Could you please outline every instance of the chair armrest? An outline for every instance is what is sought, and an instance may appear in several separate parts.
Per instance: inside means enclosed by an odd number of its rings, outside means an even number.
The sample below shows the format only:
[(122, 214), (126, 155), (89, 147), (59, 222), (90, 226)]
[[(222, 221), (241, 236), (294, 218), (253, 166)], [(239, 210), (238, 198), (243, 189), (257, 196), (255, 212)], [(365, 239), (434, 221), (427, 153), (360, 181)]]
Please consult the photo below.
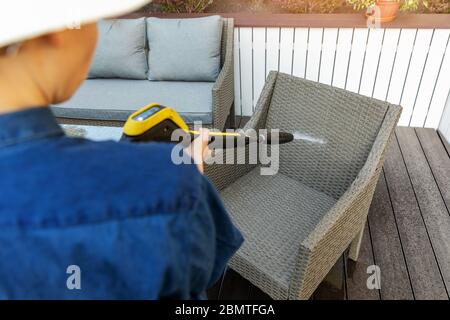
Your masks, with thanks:
[(359, 182), (347, 191), (335, 205), (325, 216), (316, 227), (301, 244), (299, 250), (289, 290), (289, 299), (308, 299), (313, 293), (357, 234), (365, 220), (371, 203), (373, 194), (379, 175), (376, 174), (362, 187)]
[[(255, 168), (258, 164), (258, 159), (256, 159), (257, 164), (250, 164), (248, 160), (251, 146), (247, 145), (244, 152), (238, 152), (237, 149), (229, 149), (221, 150), (215, 155), (216, 159), (221, 158), (223, 164), (216, 163), (210, 164), (205, 164), (204, 169), (205, 175), (211, 180), (218, 190), (221, 190), (229, 185)], [(265, 128), (266, 117), (270, 104), (277, 74), (276, 72), (271, 72), (268, 77), (265, 85), (258, 102), (256, 110), (253, 116), (243, 128), (244, 131), (250, 129), (258, 130)], [(234, 164), (226, 164), (227, 156), (234, 159)]]
[(301, 244), (297, 257), (289, 292), (290, 299), (308, 299), (314, 291), (352, 241), (365, 223), (379, 176), (381, 172), (388, 144), (392, 137), (401, 112), (401, 107), (391, 105), (388, 110), (384, 121), (365, 164), (354, 181), (337, 202), (322, 219), (315, 228)]
[(269, 110), (276, 81), (278, 73), (274, 71), (271, 71), (268, 76), (265, 84), (258, 100), (255, 112), (254, 113), (251, 118), (244, 127), (243, 130), (249, 129), (253, 129), (257, 130), (264, 129), (265, 127), (267, 116)]
[[(222, 159), (221, 163), (215, 163), (209, 164), (205, 163), (204, 168), (204, 173), (212, 182), (218, 190), (222, 190), (234, 182), (241, 177), (245, 175), (258, 166), (258, 163), (249, 163), (249, 152), (251, 148), (250, 144), (242, 147), (237, 148), (220, 150), (214, 155), (215, 159)], [(232, 164), (227, 164), (227, 155), (230, 163), (232, 158)]]
[(226, 49), (225, 58), (221, 70), (212, 90), (213, 106), (212, 104), (213, 120), (213, 127), (216, 129), (223, 130), (232, 105), (234, 101), (234, 59), (233, 55), (234, 39), (234, 24), (232, 19), (228, 19), (228, 25), (227, 39), (225, 39), (226, 45)]

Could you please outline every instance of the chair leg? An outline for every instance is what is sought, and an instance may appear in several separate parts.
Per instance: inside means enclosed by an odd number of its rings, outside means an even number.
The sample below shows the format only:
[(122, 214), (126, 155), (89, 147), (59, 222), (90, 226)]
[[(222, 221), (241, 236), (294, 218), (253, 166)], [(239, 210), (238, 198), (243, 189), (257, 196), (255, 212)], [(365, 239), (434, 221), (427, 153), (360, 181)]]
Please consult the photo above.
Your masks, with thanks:
[(348, 254), (348, 257), (352, 260), (356, 262), (358, 260), (361, 244), (364, 231), (364, 228), (365, 224), (363, 224), (363, 226), (354, 239), (351, 243), (350, 246)]

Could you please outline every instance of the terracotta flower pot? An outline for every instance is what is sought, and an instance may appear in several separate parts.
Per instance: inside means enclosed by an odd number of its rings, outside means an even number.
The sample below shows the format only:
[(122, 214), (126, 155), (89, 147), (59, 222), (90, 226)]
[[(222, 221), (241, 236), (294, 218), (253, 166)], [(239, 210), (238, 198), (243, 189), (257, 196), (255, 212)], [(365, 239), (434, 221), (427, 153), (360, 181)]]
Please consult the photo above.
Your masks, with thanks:
[(371, 12), (367, 11), (366, 15), (368, 19), (372, 19), (378, 22), (389, 22), (394, 20), (397, 16), (398, 11), (400, 6), (400, 2), (393, 0), (377, 0), (375, 8), (372, 9)]

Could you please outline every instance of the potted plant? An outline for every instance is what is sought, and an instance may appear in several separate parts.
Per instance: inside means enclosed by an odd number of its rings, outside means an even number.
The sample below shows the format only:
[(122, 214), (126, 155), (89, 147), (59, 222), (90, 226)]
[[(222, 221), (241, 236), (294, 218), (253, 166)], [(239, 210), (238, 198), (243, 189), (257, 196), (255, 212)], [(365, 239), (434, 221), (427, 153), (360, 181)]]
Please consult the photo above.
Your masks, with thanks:
[(359, 10), (367, 8), (366, 16), (371, 19), (373, 19), (378, 22), (387, 22), (391, 21), (395, 19), (399, 10), (405, 11), (410, 10), (416, 10), (421, 2), (426, 8), (428, 1), (426, 0), (346, 0), (349, 4), (353, 5), (354, 9)]

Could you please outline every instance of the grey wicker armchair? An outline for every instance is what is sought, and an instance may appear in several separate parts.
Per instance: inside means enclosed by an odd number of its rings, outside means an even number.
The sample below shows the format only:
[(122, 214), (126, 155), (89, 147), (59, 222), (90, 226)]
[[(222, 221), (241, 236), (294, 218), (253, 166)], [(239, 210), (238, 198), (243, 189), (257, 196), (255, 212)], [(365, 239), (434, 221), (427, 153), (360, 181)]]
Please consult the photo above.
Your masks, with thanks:
[[(369, 208), (384, 159), (384, 154), (401, 112), (400, 107), (329, 86), (279, 73), (271, 72), (259, 100), (256, 112), (244, 129), (278, 129), (289, 132), (297, 131), (306, 138), (280, 146), (279, 172), (275, 175), (265, 176), (260, 174), (261, 166), (247, 164), (225, 165), (214, 164), (205, 166), (205, 172), (221, 192), (221, 196), (234, 221), (241, 230), (246, 241), (230, 262), (230, 267), (275, 299), (308, 299), (349, 245), (349, 258), (357, 260), (361, 239)], [(235, 160), (246, 153), (235, 153)], [(219, 154), (226, 157), (225, 150)]]

